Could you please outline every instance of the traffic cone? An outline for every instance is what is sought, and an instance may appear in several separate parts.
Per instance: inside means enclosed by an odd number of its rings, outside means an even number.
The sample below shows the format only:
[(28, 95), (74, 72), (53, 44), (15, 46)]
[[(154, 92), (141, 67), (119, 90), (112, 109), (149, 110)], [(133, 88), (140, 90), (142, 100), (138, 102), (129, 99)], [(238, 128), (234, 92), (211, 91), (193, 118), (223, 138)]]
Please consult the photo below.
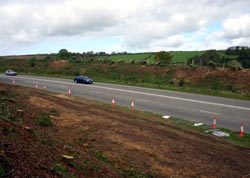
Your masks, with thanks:
[(242, 138), (244, 136), (243, 125), (244, 124), (241, 124), (240, 129), (240, 134), (239, 134)]
[(16, 85), (16, 83), (14, 79), (12, 83), (14, 85)]
[(112, 98), (112, 105), (114, 108), (115, 104), (115, 100), (116, 99)]
[(216, 127), (216, 114), (213, 118), (213, 122), (212, 127), (214, 130)]
[(134, 110), (135, 106), (134, 108), (134, 101), (132, 99), (131, 106), (131, 110)]
[(38, 85), (36, 83), (36, 89), (38, 89)]
[(71, 90), (69, 88), (68, 92), (68, 96), (72, 95), (71, 94)]
[(46, 90), (46, 86), (44, 84), (44, 90)]

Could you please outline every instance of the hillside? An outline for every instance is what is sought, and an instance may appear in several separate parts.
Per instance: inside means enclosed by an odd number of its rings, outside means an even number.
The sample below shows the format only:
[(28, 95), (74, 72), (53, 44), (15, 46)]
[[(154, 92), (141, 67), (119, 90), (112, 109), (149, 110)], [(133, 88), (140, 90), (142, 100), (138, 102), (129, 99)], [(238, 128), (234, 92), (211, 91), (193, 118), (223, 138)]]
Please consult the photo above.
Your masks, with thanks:
[(9, 85), (1, 83), (0, 88), (0, 99), (1, 103), (0, 112), (0, 176), (5, 175), (9, 177), (222, 177), (243, 177), (249, 174), (250, 167), (249, 163), (250, 155), (250, 149), (232, 145), (220, 139), (178, 126), (170, 120), (164, 120), (158, 116), (143, 112), (116, 107), (84, 99), (22, 87)]
[[(74, 60), (83, 60), (87, 58), (92, 58), (96, 60), (102, 60), (100, 61), (106, 60), (110, 60), (116, 62), (123, 61), (126, 63), (131, 63), (131, 61), (135, 62), (136, 63), (140, 63), (146, 60), (148, 64), (155, 64), (154, 60), (155, 52), (147, 52), (145, 53), (128, 53), (100, 54), (99, 53), (93, 54), (82, 54), (78, 53), (76, 54), (72, 54), (71, 58)], [(206, 52), (204, 51), (170, 51), (170, 53), (172, 57), (172, 63), (175, 64), (186, 64), (188, 59), (196, 56), (200, 56), (204, 54)], [(33, 55), (21, 55), (3, 56), (4, 58), (9, 59), (34, 59), (43, 60), (49, 57), (55, 60), (58, 59), (57, 54), (35, 54)], [(220, 56), (220, 57), (225, 58), (233, 59), (237, 58), (237, 55), (227, 55), (224, 49), (220, 51), (217, 51)], [(70, 57), (66, 57), (66, 59), (70, 59)]]

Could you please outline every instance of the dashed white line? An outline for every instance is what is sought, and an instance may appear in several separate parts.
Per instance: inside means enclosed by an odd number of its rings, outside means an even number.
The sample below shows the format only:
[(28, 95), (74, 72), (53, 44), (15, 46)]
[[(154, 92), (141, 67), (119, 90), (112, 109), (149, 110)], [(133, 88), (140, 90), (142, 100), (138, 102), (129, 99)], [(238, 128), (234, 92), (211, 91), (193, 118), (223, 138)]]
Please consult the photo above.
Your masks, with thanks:
[(104, 92), (95, 91), (91, 91), (91, 93), (100, 94)]
[(209, 111), (201, 110), (199, 111), (201, 112), (210, 114), (219, 115), (219, 113)]
[(148, 100), (138, 99), (136, 99), (136, 101), (145, 102), (150, 102)]

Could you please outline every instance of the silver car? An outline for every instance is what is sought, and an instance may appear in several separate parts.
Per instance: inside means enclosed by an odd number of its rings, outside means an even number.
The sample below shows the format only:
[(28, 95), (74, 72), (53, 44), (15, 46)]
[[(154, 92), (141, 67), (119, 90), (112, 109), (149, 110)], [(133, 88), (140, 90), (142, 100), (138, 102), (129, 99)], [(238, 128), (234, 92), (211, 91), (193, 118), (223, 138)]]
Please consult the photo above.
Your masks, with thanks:
[(14, 76), (18, 75), (16, 74), (18, 73), (12, 70), (6, 70), (5, 73), (5, 75)]

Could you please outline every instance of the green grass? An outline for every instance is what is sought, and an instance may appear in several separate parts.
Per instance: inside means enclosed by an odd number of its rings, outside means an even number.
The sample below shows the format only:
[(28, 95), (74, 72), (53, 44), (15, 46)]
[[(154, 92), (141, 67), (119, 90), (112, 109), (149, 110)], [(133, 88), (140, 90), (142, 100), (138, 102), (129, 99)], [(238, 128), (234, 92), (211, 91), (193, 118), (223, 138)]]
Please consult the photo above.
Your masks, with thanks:
[(5, 175), (6, 173), (5, 169), (0, 166), (0, 177)]
[(232, 59), (237, 59), (238, 55), (228, 55), (224, 52), (226, 51), (216, 51), (219, 53), (220, 57), (222, 57)]
[(172, 61), (172, 63), (182, 63), (186, 64), (188, 59), (195, 56), (200, 56), (204, 54), (204, 51), (174, 51), (169, 53), (173, 56)]
[(246, 147), (250, 147), (250, 134), (248, 133), (244, 133), (244, 136), (242, 137), (239, 136), (239, 131), (233, 131), (229, 129), (223, 128), (216, 128), (218, 129), (231, 135), (228, 137), (219, 137), (212, 135), (212, 133), (211, 132), (207, 133), (204, 132), (212, 129), (210, 125), (204, 124), (201, 126), (194, 126), (194, 123), (196, 122), (188, 121), (183, 119), (177, 118), (170, 118), (170, 122), (171, 121), (180, 126), (183, 127), (194, 130), (203, 134), (209, 135), (225, 141), (235, 145), (238, 146)]
[(52, 122), (50, 116), (46, 114), (44, 114), (44, 115), (39, 117), (37, 120), (37, 121), (39, 124), (40, 125), (46, 127), (53, 125), (52, 124)]
[(77, 178), (69, 172), (62, 164), (58, 163), (57, 163), (53, 166), (52, 170), (58, 175), (63, 178)]
[[(144, 60), (148, 60), (149, 64), (153, 64), (154, 62), (154, 53), (136, 53), (132, 54), (119, 54), (100, 56), (96, 56), (96, 59), (101, 60), (107, 59), (115, 61), (124, 61), (127, 63), (132, 61), (130, 60), (134, 60), (136, 64), (137, 63)], [(185, 63), (186, 65), (187, 59), (188, 59), (197, 55), (198, 56), (202, 56), (200, 55), (204, 54), (204, 51), (174, 51), (169, 53), (173, 56), (172, 61), (172, 63), (176, 64), (177, 63)], [(223, 54), (222, 52), (221, 54)]]
[(123, 177), (136, 178), (152, 178), (154, 177), (152, 173), (149, 172), (145, 173), (141, 171), (138, 171), (133, 168), (130, 168), (130, 169), (123, 171)]

